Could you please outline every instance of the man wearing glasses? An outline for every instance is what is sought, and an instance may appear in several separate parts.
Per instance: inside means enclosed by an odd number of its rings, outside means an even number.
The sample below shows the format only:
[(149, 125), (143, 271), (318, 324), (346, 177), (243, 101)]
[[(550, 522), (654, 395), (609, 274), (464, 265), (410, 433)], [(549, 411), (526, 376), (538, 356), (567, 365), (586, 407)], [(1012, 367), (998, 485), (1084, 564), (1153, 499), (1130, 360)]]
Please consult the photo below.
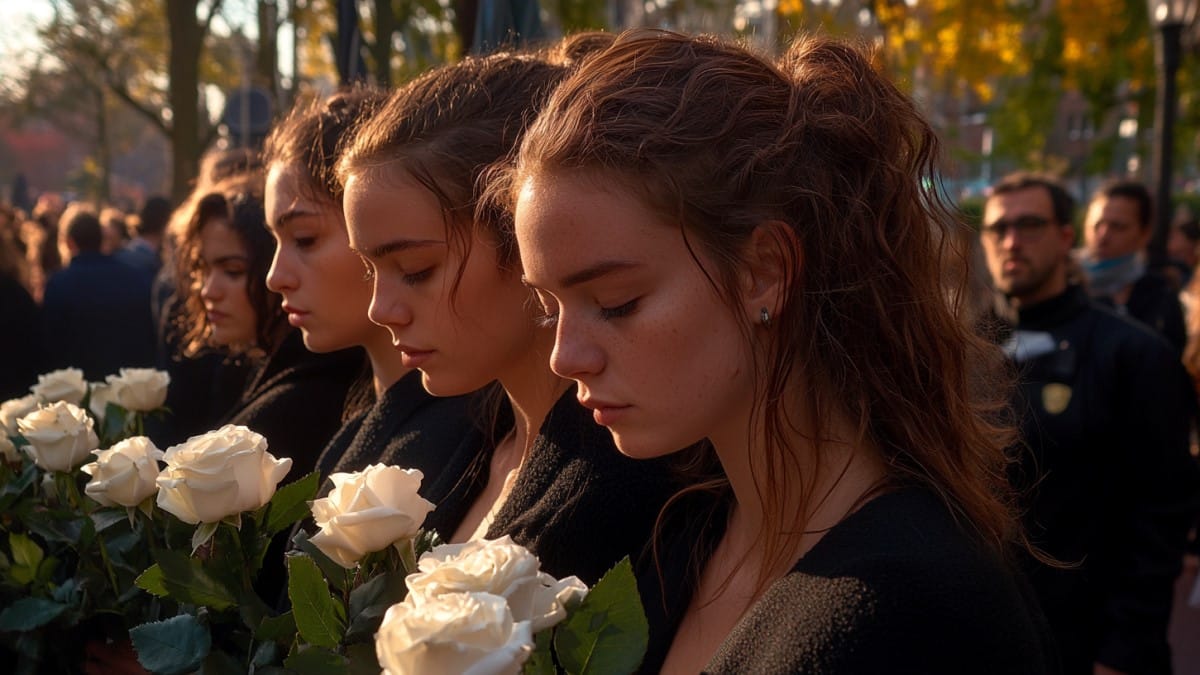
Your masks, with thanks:
[(1025, 525), (1034, 544), (1059, 561), (1073, 565), (1065, 570), (1034, 563), (1029, 574), (1058, 644), (1065, 674), (1170, 673), (1170, 655), (1166, 637), (1174, 581), (1179, 571), (1187, 528), (1197, 505), (1200, 477), (1188, 452), (1187, 379), (1171, 347), (1152, 331), (1094, 303), (1071, 277), (1073, 199), (1057, 181), (1037, 174), (1015, 174), (994, 185), (985, 204), (981, 240), (1003, 315), (1004, 348), (1020, 372), (1014, 406), (1020, 422), (1023, 444), (1013, 478), (1024, 499)]

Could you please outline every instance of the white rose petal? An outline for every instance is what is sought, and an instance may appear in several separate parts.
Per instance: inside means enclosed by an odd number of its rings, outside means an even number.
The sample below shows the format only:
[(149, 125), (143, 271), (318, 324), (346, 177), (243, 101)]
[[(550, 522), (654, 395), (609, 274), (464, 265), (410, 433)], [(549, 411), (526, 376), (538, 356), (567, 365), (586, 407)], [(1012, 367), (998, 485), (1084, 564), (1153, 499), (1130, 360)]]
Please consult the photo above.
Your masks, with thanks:
[(417, 603), (445, 594), (463, 592), (484, 592), (507, 598), (515, 621), (530, 621), (534, 633), (555, 625), (566, 617), (567, 609), (581, 601), (589, 589), (574, 575), (560, 581), (540, 570), (540, 561), (524, 547), (516, 544), (507, 535), (497, 540), (480, 540), (438, 546), (422, 556), (418, 563), (419, 572), (411, 574), (405, 579), (412, 599)]
[(9, 400), (0, 405), (0, 431), (10, 437), (20, 435), (17, 426), (17, 420), (38, 409), (41, 400), (35, 393), (24, 397)]
[(69, 472), (88, 459), (92, 451), (98, 447), (99, 441), (94, 431), (92, 418), (83, 409), (70, 403), (59, 401), (44, 407), (19, 419), (17, 424), (20, 433), (29, 443), (25, 450), (39, 467), (48, 471)]
[(90, 383), (89, 409), (93, 414), (101, 423), (105, 420), (108, 402), (117, 403), (114, 397), (112, 389), (107, 383)]
[(375, 463), (356, 473), (334, 473), (329, 477), (334, 486), (327, 497), (312, 502), (313, 517), (320, 531), (309, 540), (336, 563), (351, 569), (366, 554), (384, 549), (396, 542), (414, 537), (434, 505), (418, 495), (423, 473)]
[(77, 405), (81, 403), (88, 390), (87, 382), (84, 378), (82, 370), (75, 368), (66, 368), (39, 375), (38, 382), (29, 389), (44, 402), (49, 403), (64, 401)]
[(168, 449), (162, 457), (167, 466), (159, 473), (157, 505), (190, 524), (217, 522), (228, 516), (257, 509), (266, 504), (274, 494), (277, 486), (293, 464), (290, 458), (277, 459), (268, 452), (266, 438), (243, 426), (227, 425), (217, 430), (197, 436)]
[(93, 452), (97, 458), (94, 463), (85, 465), (82, 470), (93, 477), (85, 486), (85, 493), (103, 506), (118, 506), (135, 507), (157, 490), (156, 479), (159, 473), (158, 461), (165, 454), (147, 438), (138, 436), (123, 440), (107, 450), (97, 450)]
[(168, 372), (149, 368), (121, 368), (118, 375), (110, 375), (105, 379), (111, 388), (113, 401), (127, 410), (135, 412), (149, 412), (164, 405), (170, 380)]
[(519, 673), (533, 649), (532, 631), (529, 622), (515, 622), (504, 598), (484, 593), (454, 593), (431, 599), (419, 605), (404, 601), (389, 608), (376, 636), (376, 653), (384, 675), (505, 675)]

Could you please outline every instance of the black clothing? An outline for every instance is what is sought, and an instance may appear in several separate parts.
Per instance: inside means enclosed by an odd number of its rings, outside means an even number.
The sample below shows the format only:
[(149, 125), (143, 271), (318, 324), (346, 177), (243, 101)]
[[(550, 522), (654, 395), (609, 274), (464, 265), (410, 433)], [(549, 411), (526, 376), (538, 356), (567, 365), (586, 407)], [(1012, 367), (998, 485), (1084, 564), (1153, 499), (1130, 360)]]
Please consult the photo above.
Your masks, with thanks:
[(1187, 333), (1182, 309), (1177, 293), (1165, 278), (1153, 272), (1146, 272), (1131, 287), (1129, 296), (1124, 306), (1117, 308), (1118, 313), (1126, 315), (1146, 325), (1165, 338), (1174, 348), (1176, 355), (1181, 355), (1186, 345)]
[[(619, 453), (608, 430), (593, 421), (591, 412), (577, 403), (573, 386), (564, 393), (545, 418), (510, 493), (485, 535), (489, 540), (508, 535), (540, 558), (542, 570), (558, 578), (575, 574), (590, 586), (625, 556), (636, 557), (649, 540), (656, 517), (665, 501), (678, 489), (665, 460), (633, 460)], [(495, 436), (472, 430), (425, 498), (437, 504), (426, 520), (426, 527), (450, 539), (487, 483), (489, 462), (496, 443), (512, 426), (511, 411), (498, 423)]]
[(436, 397), (427, 393), (422, 385), (420, 372), (415, 370), (405, 375), (387, 389), (372, 407), (346, 422), (325, 448), (318, 463), (321, 476), (326, 479), (332, 472), (357, 472), (369, 465), (379, 463), (420, 470), (424, 474), (423, 485), (432, 485), (471, 429), (469, 410), (472, 400), (470, 396)]
[(1065, 673), (1091, 673), (1095, 660), (1125, 673), (1170, 673), (1170, 658), (1166, 638), (1174, 581), (1179, 571), (1185, 534), (1196, 509), (1200, 486), (1195, 465), (1188, 453), (1188, 403), (1191, 386), (1177, 358), (1165, 341), (1148, 329), (1090, 301), (1082, 289), (1073, 286), (1059, 296), (1019, 312), (1015, 332), (1005, 345), (1021, 371), (1016, 409), (1022, 420), (1022, 437), (1029, 451), (1022, 454), (1015, 483), (1028, 492), (1026, 525), (1033, 542), (1059, 561), (1080, 562), (1079, 568), (1061, 570), (1033, 564), (1030, 576), (1059, 645)]
[(36, 383), (38, 375), (44, 372), (44, 356), (41, 337), (41, 322), (37, 305), (30, 294), (17, 279), (0, 273), (0, 366), (0, 401), (27, 395), (32, 385)]
[(95, 253), (80, 253), (63, 269), (51, 276), (46, 285), (43, 302), (43, 323), (50, 368), (75, 367), (82, 369), (88, 381), (103, 381), (107, 375), (115, 374), (123, 367), (149, 367), (154, 365), (155, 350), (150, 297), (150, 280), (145, 274), (110, 257)]
[(240, 400), (217, 425), (232, 424), (244, 425), (266, 437), (269, 452), (278, 458), (291, 457), (294, 463), (284, 482), (293, 482), (315, 469), (318, 455), (341, 425), (341, 417), (348, 390), (361, 368), (364, 357), (360, 349), (349, 349), (327, 354), (315, 354), (305, 350), (299, 330), (291, 330), (277, 347), (250, 374)]
[[(1044, 621), (1021, 577), (964, 531), (943, 503), (927, 490), (909, 487), (878, 495), (827, 532), (784, 577), (771, 584), (725, 639), (704, 671), (712, 673), (910, 673), (923, 675), (972, 673), (1027, 674), (1054, 672), (1052, 647), (1045, 638)], [(725, 529), (732, 498), (727, 495), (688, 495), (688, 503), (675, 510), (667, 523), (683, 527), (670, 529), (660, 548), (662, 568), (671, 574), (663, 588), (653, 564), (642, 564), (638, 580), (652, 628), (650, 646), (641, 672), (658, 672), (694, 591), (694, 576), (683, 572), (711, 554)]]

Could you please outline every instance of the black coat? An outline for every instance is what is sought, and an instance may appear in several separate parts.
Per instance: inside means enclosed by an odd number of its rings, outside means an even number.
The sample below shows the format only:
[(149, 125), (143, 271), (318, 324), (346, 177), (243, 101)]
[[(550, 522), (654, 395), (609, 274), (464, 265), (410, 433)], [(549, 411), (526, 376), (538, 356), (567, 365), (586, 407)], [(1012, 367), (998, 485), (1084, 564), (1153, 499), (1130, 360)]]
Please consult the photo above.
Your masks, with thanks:
[(41, 322), (37, 305), (27, 290), (14, 278), (0, 274), (0, 354), (0, 401), (27, 395), (31, 386), (36, 383), (38, 375), (42, 373), (45, 363), (42, 341)]
[(121, 367), (148, 367), (154, 365), (156, 349), (150, 297), (150, 280), (145, 274), (110, 257), (95, 253), (81, 253), (71, 260), (70, 264), (49, 278), (43, 300), (43, 322), (46, 348), (50, 367), (79, 367), (89, 381), (101, 381), (108, 375), (117, 373)]
[(1171, 344), (1177, 355), (1181, 354), (1186, 346), (1187, 334), (1182, 308), (1177, 293), (1163, 277), (1153, 272), (1147, 272), (1136, 281), (1130, 290), (1130, 294), (1124, 306), (1118, 309), (1118, 313), (1124, 313), (1149, 327), (1162, 336)]
[[(575, 400), (575, 388), (569, 388), (546, 416), (510, 493), (485, 535), (489, 540), (508, 535), (539, 557), (542, 570), (558, 578), (574, 575), (591, 585), (625, 556), (636, 558), (649, 540), (656, 517), (666, 500), (678, 487), (664, 460), (633, 460), (619, 453), (608, 430), (593, 421), (591, 413)], [(452, 459), (456, 468), (444, 470), (426, 497), (437, 505), (426, 521), (426, 526), (449, 538), (462, 522), (472, 504), (486, 486), (489, 462), (497, 440), (512, 427), (511, 411), (490, 435), (478, 431), (469, 435)]]
[[(921, 488), (903, 488), (879, 495), (827, 532), (787, 575), (771, 584), (722, 642), (704, 672), (715, 673), (765, 673), (866, 674), (871, 673), (1032, 675), (1056, 671), (1042, 616), (1023, 578), (967, 534), (937, 497)], [(658, 672), (694, 591), (695, 565), (702, 564), (723, 534), (731, 498), (689, 494), (688, 502), (673, 506), (669, 533), (661, 548), (662, 578), (652, 564), (641, 565), (639, 583), (651, 625), (651, 641), (642, 672)]]
[(364, 359), (361, 349), (349, 349), (327, 354), (316, 354), (305, 350), (299, 331), (292, 330), (272, 352), (251, 371), (241, 398), (217, 425), (232, 424), (244, 425), (267, 438), (269, 452), (278, 458), (290, 457), (294, 463), (284, 482), (293, 482), (316, 468), (317, 457), (342, 424), (342, 415), (349, 388), (362, 371)]
[(321, 455), (318, 468), (324, 479), (334, 472), (355, 472), (377, 463), (419, 470), (424, 474), (423, 485), (434, 484), (466, 436), (472, 432), (470, 412), (472, 398), (468, 396), (436, 397), (427, 393), (421, 384), (421, 373), (414, 370), (401, 378), (385, 391), (372, 407), (347, 421), (330, 442)]
[[(1189, 382), (1172, 348), (1154, 332), (1090, 301), (1082, 290), (1072, 286), (1064, 294), (1019, 312), (1016, 337), (1006, 344), (1021, 370), (1016, 409), (1022, 420), (1022, 437), (1029, 451), (1023, 454), (1015, 482), (1028, 491), (1027, 526), (1035, 544), (1060, 560), (1080, 565), (1067, 571), (1034, 565), (1030, 576), (1061, 647), (1065, 673), (1091, 673), (1094, 660), (1126, 673), (1170, 673), (1167, 631), (1174, 581), (1179, 571), (1185, 535), (1197, 508), (1200, 480), (1188, 449)], [(1020, 353), (1011, 350), (1018, 342), (1026, 346)]]

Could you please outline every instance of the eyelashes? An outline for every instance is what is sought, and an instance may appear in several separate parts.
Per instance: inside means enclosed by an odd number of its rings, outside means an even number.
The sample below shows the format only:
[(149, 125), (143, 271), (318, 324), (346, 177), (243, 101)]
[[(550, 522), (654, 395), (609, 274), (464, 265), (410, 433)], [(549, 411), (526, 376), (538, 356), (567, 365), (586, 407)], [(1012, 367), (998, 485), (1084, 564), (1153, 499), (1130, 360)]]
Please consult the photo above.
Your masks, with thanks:
[[(635, 312), (638, 307), (640, 297), (615, 307), (600, 307), (598, 313), (601, 319), (605, 321), (611, 321), (626, 317)], [(535, 320), (538, 327), (547, 328), (553, 327), (557, 325), (559, 316), (558, 313), (549, 311), (543, 304), (542, 314), (538, 317)]]

